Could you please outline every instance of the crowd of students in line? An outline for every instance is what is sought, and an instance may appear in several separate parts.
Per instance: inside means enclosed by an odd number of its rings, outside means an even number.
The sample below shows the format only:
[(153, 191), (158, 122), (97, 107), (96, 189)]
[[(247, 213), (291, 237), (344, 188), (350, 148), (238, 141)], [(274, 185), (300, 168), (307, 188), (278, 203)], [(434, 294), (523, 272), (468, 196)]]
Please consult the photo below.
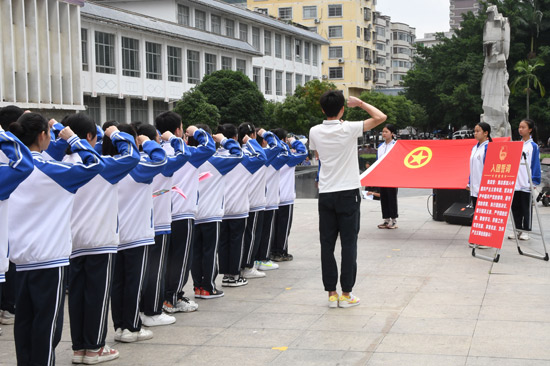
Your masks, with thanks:
[(222, 286), (227, 288), (247, 285), (249, 279), (265, 277), (265, 271), (279, 268), (276, 262), (293, 260), (288, 251), (288, 237), (292, 222), (295, 195), (294, 168), (306, 158), (307, 150), (303, 143), (287, 136), (284, 130), (265, 131), (246, 122), (237, 127), (231, 124), (221, 124), (215, 134), (205, 125), (183, 127), (181, 117), (174, 112), (163, 112), (155, 118), (155, 124), (106, 122), (101, 130), (90, 117), (82, 113), (66, 116), (60, 124), (37, 113), (25, 113), (15, 105), (0, 109), (0, 283), (8, 277), (3, 297), (15, 298), (15, 305), (2, 310), (2, 320), (15, 318), (14, 333), (17, 361), (19, 365), (55, 364), (55, 349), (61, 338), (66, 277), (68, 273), (68, 305), (74, 363), (94, 364), (118, 358), (119, 352), (105, 344), (109, 304), (111, 309), (116, 341), (133, 342), (153, 338), (153, 332), (145, 327), (173, 324), (176, 320), (170, 313), (196, 311), (199, 305), (183, 294), (191, 272), (195, 299), (219, 298), (225, 294), (215, 285), (218, 274), (222, 276)]

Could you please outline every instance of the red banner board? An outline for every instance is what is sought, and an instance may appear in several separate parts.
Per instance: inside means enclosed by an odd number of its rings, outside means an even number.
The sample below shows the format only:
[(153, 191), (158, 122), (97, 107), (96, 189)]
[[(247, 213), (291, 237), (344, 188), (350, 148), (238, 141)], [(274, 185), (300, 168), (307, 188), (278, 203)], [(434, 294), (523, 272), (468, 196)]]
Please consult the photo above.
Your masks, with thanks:
[(469, 243), (492, 247), (500, 249), (502, 245), (512, 201), (523, 146), (523, 142), (493, 142), (488, 144), (481, 183), (478, 195), (474, 217), (469, 238)]

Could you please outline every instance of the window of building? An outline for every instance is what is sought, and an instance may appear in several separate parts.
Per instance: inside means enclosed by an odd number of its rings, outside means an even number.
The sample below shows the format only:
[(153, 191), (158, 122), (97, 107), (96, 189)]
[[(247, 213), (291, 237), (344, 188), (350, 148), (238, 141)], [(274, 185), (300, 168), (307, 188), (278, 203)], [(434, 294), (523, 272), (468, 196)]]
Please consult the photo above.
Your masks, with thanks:
[(393, 36), (393, 40), (397, 40), (404, 41), (410, 43), (413, 41), (413, 38), (411, 34), (405, 32), (401, 32), (395, 31), (392, 36)]
[(365, 21), (369, 21), (371, 20), (372, 10), (366, 7), (363, 10), (364, 15), (364, 19)]
[(400, 81), (399, 82), (403, 81), (406, 75), (402, 74), (393, 74), (394, 77), (392, 78), (396, 81)]
[(317, 18), (317, 6), (303, 6), (303, 19), (312, 19)]
[(260, 90), (261, 86), (261, 68), (259, 67), (253, 67), (253, 82), (255, 83), (259, 90)]
[(368, 68), (364, 68), (364, 81), (370, 81), (372, 78), (372, 70)]
[(182, 49), (178, 47), (167, 46), (168, 75), (168, 80), (175, 82), (182, 82)]
[(96, 98), (86, 95), (84, 95), (83, 100), (83, 102), (86, 107), (86, 109), (85, 113), (87, 114), (97, 123), (101, 121), (100, 112), (101, 108), (100, 107), (100, 98), (98, 97), (94, 97)]
[(111, 97), (106, 97), (106, 120), (112, 120), (116, 121), (120, 123), (126, 123), (125, 100)]
[(146, 42), (146, 77), (149, 79), (154, 79), (158, 80), (162, 79), (161, 58), (161, 44)]
[(255, 11), (261, 14), (268, 15), (268, 9), (266, 8), (258, 8), (256, 9), (255, 7)]
[(287, 60), (291, 60), (293, 59), (292, 55), (293, 51), (292, 39), (291, 36), (285, 36), (285, 56)]
[(380, 51), (385, 51), (385, 44), (383, 43), (376, 43), (376, 49)]
[(393, 60), (392, 62), (392, 66), (395, 67), (405, 68), (409, 68), (411, 67), (411, 63), (407, 61)]
[(302, 41), (297, 39), (295, 41), (295, 58), (296, 62), (301, 62), (302, 60), (302, 52), (303, 54), (302, 45)]
[(358, 26), (356, 28), (356, 37), (360, 38), (361, 36), (361, 28), (362, 27)]
[(292, 9), (293, 8), (289, 7), (278, 8), (279, 17), (280, 19), (287, 20), (291, 20), (292, 18)]
[(200, 53), (197, 51), (187, 50), (187, 69), (188, 83), (193, 84), (198, 84), (200, 81)]
[(216, 15), (211, 15), (211, 32), (217, 34), (222, 34), (221, 29), (221, 17)]
[(310, 54), (311, 46), (309, 42), (304, 42), (304, 61), (306, 64), (310, 64), (311, 60)]
[(370, 49), (366, 48), (364, 48), (364, 60), (370, 63), (372, 60), (372, 51)]
[(342, 17), (342, 4), (331, 4), (333, 5), (328, 5), (328, 16), (331, 17)]
[(283, 72), (281, 71), (276, 71), (276, 95), (282, 95), (282, 82)]
[(385, 37), (385, 28), (381, 26), (376, 26), (376, 31), (377, 35), (379, 35), (383, 37)]
[(265, 69), (265, 94), (268, 95), (272, 94), (272, 70)]
[(205, 53), (205, 75), (208, 75), (216, 71), (217, 65), (217, 56), (213, 54), (211, 54)]
[(361, 59), (363, 54), (363, 47), (359, 46), (357, 46), (356, 49), (356, 55), (357, 59)]
[(343, 27), (341, 26), (329, 26), (328, 28), (328, 32), (329, 38), (342, 38), (343, 36)]
[(307, 29), (311, 32), (317, 33), (317, 26), (313, 26), (311, 27), (307, 27)]
[(385, 66), (386, 64), (386, 59), (383, 57), (377, 57), (377, 64), (380, 66)]
[(343, 67), (329, 67), (329, 78), (332, 79), (343, 79)]
[(235, 25), (234, 21), (229, 19), (225, 19), (225, 35), (228, 37), (234, 38), (235, 36)]
[(312, 52), (312, 62), (313, 66), (317, 66), (318, 64), (318, 45), (313, 45)]
[(260, 29), (256, 27), (252, 27), (252, 45), (255, 49), (259, 51), (261, 46), (260, 43), (261, 43), (260, 38)]
[(377, 77), (379, 80), (382, 79), (386, 79), (386, 73), (382, 71), (377, 71)]
[(264, 53), (267, 57), (268, 56), (272, 54), (272, 39), (271, 32), (266, 30), (264, 30)]
[(282, 58), (282, 36), (279, 34), (275, 34), (275, 57), (278, 58)]
[(153, 100), (153, 115), (156, 116), (160, 114), (169, 110), (169, 108), (168, 103), (164, 102), (160, 100)]
[(410, 56), (411, 54), (411, 53), (410, 49), (403, 47), (393, 47), (393, 53), (396, 54), (400, 54), (398, 53), (404, 54)]
[(131, 121), (134, 122), (140, 121), (141, 122), (147, 122), (148, 120), (148, 102), (140, 99), (131, 98)]
[(294, 74), (286, 72), (288, 73), (285, 73), (286, 81), (286, 88), (285, 86), (286, 91), (286, 95), (292, 95), (293, 91), (293, 86), (292, 82), (293, 78), (293, 75)]
[(89, 70), (88, 65), (88, 47), (87, 49), (88, 42), (88, 38), (87, 33), (88, 35), (87, 29), (82, 28), (81, 31), (81, 38), (82, 58), (82, 69), (83, 71), (87, 71)]
[(296, 86), (301, 85), (302, 85), (302, 74), (295, 74)]
[(372, 33), (370, 28), (364, 28), (364, 40), (366, 41), (370, 41), (371, 39)]
[(343, 47), (341, 46), (329, 46), (329, 59), (335, 59), (342, 58), (343, 56)]
[(96, 31), (95, 34), (96, 72), (101, 73), (114, 74), (116, 73), (115, 64), (115, 38), (114, 34), (107, 33), (101, 32)]
[(125, 37), (121, 37), (122, 49), (122, 67), (124, 76), (136, 77), (140, 77), (140, 67), (139, 44), (139, 40)]
[(304, 83), (306, 83), (310, 81), (311, 80), (311, 76), (309, 75), (305, 75), (304, 78)]
[(246, 75), (247, 75), (246, 70), (246, 60), (240, 59), (236, 59), (236, 71), (239, 71)]
[(182, 25), (189, 26), (190, 24), (190, 16), (189, 7), (179, 4), (178, 5), (178, 23)]
[(232, 58), (230, 57), (222, 56), (221, 61), (222, 70), (232, 70)]
[(203, 11), (202, 11), (195, 9), (195, 28), (202, 30), (206, 30), (206, 13)]
[(243, 23), (239, 23), (239, 39), (243, 41), (248, 42), (248, 25)]

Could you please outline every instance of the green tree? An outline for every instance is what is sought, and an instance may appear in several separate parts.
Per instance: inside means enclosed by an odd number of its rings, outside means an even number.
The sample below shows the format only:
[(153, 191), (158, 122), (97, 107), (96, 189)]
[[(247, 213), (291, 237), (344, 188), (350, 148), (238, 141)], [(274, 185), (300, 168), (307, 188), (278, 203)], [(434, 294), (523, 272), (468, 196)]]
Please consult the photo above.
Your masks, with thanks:
[(220, 70), (205, 76), (200, 84), (195, 87), (205, 95), (209, 103), (217, 107), (221, 116), (221, 123), (231, 123), (237, 125), (245, 121), (260, 125), (264, 122), (265, 116), (264, 106), (265, 98), (254, 83), (243, 73), (229, 70)]
[(535, 89), (539, 89), (540, 96), (544, 97), (545, 93), (545, 89), (540, 80), (535, 73), (536, 68), (545, 66), (544, 62), (540, 60), (528, 61), (530, 60), (519, 60), (516, 64), (514, 68), (518, 75), (516, 76), (511, 85), (511, 89), (512, 93), (516, 92), (518, 86), (523, 87), (522, 90), (526, 95), (526, 115), (529, 119), (529, 105), (530, 95), (532, 91), (531, 86)]
[(278, 126), (296, 134), (308, 134), (310, 128), (311, 116), (310, 111), (304, 99), (294, 96), (287, 96), (284, 102), (276, 105), (273, 112), (273, 116), (277, 122)]
[(220, 121), (220, 114), (216, 106), (208, 103), (206, 96), (202, 92), (195, 88), (185, 93), (175, 106), (174, 111), (182, 116), (183, 124), (186, 125), (207, 124), (213, 131), (215, 131)]
[(321, 120), (325, 118), (319, 103), (320, 98), (326, 91), (338, 89), (334, 83), (326, 81), (322, 81), (317, 79), (314, 79), (309, 81), (303, 85), (298, 85), (295, 90), (294, 96), (303, 100), (304, 101), (311, 116), (316, 117)]

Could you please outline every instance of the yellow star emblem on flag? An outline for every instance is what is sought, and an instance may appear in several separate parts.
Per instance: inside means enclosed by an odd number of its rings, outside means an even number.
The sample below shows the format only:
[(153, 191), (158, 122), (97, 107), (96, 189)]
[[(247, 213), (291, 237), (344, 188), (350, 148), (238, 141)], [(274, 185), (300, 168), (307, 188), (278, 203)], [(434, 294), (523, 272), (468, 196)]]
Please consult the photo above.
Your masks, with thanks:
[(432, 150), (426, 146), (422, 146), (414, 149), (406, 156), (404, 160), (404, 164), (407, 168), (414, 169), (420, 168), (428, 164), (432, 157)]

